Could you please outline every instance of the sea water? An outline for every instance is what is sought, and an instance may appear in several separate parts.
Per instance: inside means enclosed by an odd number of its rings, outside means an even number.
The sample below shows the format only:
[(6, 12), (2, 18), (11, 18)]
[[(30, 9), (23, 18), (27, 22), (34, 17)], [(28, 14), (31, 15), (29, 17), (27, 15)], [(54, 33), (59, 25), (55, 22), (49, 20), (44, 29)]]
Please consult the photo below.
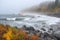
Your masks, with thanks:
[[(35, 28), (36, 29), (40, 29), (41, 27), (45, 25), (46, 26), (52, 25), (53, 24), (57, 24), (55, 23), (60, 21), (60, 18), (53, 17), (44, 15), (35, 16), (35, 14), (33, 18), (30, 14), (30, 16), (26, 16), (16, 15), (0, 15), (0, 23), (7, 25), (5, 24), (9, 25), (14, 26), (16, 26), (20, 28), (21, 27), (24, 25), (28, 26), (27, 27), (31, 26)], [(14, 18), (15, 16), (17, 20), (8, 20), (2, 18)], [(3, 19), (3, 20), (2, 21), (2, 19)]]

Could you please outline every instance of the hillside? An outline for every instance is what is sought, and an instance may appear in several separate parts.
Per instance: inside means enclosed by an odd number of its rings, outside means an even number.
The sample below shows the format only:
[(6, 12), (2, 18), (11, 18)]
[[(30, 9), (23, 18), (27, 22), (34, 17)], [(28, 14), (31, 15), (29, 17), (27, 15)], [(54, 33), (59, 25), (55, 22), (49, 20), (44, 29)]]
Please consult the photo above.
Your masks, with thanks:
[(22, 12), (43, 12), (45, 14), (52, 16), (60, 17), (60, 6), (56, 6), (54, 1), (49, 1), (51, 2), (47, 1), (45, 2), (44, 2), (38, 5), (33, 6), (29, 8), (23, 10)]

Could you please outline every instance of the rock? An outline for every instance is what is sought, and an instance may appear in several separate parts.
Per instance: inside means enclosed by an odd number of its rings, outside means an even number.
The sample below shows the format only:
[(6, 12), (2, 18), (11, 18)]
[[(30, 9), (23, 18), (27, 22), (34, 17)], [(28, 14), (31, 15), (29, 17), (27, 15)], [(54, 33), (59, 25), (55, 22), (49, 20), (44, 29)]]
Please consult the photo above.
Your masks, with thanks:
[(32, 27), (25, 27), (25, 30), (31, 31), (35, 31), (36, 30)]
[(36, 30), (32, 27), (28, 27), (30, 28), (30, 30), (34, 31)]
[(37, 30), (35, 32), (37, 33), (41, 31)]
[(60, 29), (59, 31), (55, 31), (54, 34), (54, 36), (57, 36), (55, 37), (60, 38)]
[(26, 25), (23, 25), (23, 27), (26, 27)]
[(51, 33), (51, 35), (45, 32), (40, 34), (42, 35), (40, 36), (41, 40), (57, 40), (57, 38), (55, 38)]
[(23, 25), (23, 28), (26, 28), (26, 25)]
[(41, 28), (41, 30), (46, 31), (44, 28)]
[(34, 28), (32, 27), (26, 27), (26, 26), (25, 24), (22, 28), (30, 34), (36, 33)]
[(53, 30), (51, 27), (49, 30)]

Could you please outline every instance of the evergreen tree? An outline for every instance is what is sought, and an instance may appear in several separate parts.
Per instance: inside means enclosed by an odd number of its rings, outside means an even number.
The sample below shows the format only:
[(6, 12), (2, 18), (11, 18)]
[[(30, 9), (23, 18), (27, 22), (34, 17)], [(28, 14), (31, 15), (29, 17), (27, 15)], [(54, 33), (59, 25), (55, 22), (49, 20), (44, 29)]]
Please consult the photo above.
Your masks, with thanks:
[(60, 0), (55, 0), (55, 5), (58, 5), (58, 1)]

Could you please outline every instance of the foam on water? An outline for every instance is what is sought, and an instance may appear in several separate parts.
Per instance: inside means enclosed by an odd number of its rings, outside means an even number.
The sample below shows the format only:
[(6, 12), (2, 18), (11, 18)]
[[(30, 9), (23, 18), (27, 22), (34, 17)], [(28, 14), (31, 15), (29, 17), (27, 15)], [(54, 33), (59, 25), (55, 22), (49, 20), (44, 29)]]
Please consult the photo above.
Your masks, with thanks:
[(7, 24), (14, 26), (16, 26), (20, 28), (21, 27), (24, 25), (28, 26), (27, 27), (31, 26), (35, 28), (37, 31), (39, 28), (39, 31), (41, 27), (42, 28), (45, 24), (45, 29), (48, 30), (50, 28), (49, 25), (56, 24), (58, 22), (60, 22), (60, 18), (53, 17), (45, 15), (36, 14), (30, 13), (25, 14), (27, 13), (23, 14), (24, 15), (32, 16), (31, 15), (34, 17), (25, 17), (25, 19), (22, 15), (21, 17), (24, 19), (18, 21), (16, 20), (17, 21), (12, 21), (0, 20), (0, 23)]
[(34, 22), (41, 21), (47, 21), (45, 22), (50, 25), (53, 24), (57, 24), (55, 23), (60, 21), (60, 18), (50, 16), (44, 15), (39, 14), (41, 13), (23, 13), (23, 15), (27, 15), (34, 16), (34, 18), (27, 18), (23, 21), (27, 21), (32, 22), (30, 21)]

